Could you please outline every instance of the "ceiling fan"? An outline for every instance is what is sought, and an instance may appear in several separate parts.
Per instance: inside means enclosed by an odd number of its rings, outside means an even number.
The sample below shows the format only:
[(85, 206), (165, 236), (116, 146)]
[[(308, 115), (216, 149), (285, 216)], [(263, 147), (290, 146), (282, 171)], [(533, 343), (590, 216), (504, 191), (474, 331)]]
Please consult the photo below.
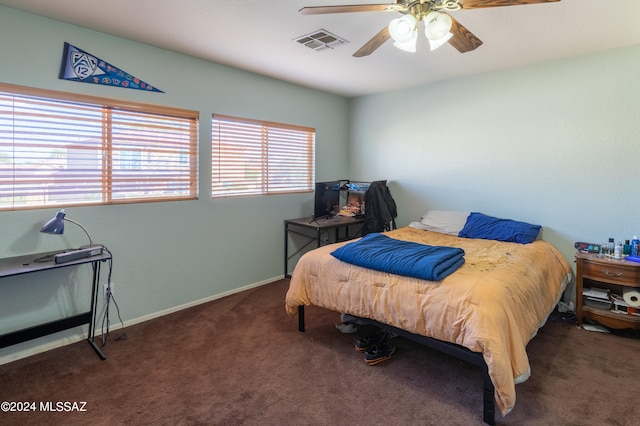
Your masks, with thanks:
[(421, 20), (425, 24), (425, 35), (429, 41), (432, 50), (447, 42), (462, 53), (474, 50), (481, 45), (482, 41), (461, 24), (447, 12), (461, 10), (555, 2), (561, 0), (398, 0), (391, 4), (371, 4), (304, 7), (298, 11), (305, 15), (362, 12), (399, 12), (405, 16), (393, 20), (355, 53), (353, 57), (361, 57), (370, 55), (390, 38), (394, 39), (394, 45), (403, 50), (415, 52), (418, 24)]

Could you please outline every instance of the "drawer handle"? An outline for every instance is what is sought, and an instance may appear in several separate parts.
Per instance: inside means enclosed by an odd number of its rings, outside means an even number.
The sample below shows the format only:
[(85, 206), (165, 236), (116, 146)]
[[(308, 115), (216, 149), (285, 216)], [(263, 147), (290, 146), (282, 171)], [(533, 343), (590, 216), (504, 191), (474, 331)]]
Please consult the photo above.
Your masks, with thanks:
[(604, 270), (602, 271), (604, 275), (615, 277), (620, 277), (625, 274), (622, 272), (617, 272), (613, 273), (608, 270)]

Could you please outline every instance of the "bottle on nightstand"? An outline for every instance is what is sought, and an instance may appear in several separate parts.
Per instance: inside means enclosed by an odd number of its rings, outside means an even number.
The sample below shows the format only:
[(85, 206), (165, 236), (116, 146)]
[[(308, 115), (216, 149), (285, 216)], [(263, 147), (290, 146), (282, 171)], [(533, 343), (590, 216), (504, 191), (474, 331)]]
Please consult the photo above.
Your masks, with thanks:
[(640, 247), (640, 241), (637, 236), (638, 235), (634, 235), (632, 240), (631, 243), (631, 255), (633, 256), (637, 256), (639, 255)]
[(622, 257), (623, 247), (621, 242), (620, 241), (615, 245), (614, 254), (614, 258), (617, 259), (621, 259)]

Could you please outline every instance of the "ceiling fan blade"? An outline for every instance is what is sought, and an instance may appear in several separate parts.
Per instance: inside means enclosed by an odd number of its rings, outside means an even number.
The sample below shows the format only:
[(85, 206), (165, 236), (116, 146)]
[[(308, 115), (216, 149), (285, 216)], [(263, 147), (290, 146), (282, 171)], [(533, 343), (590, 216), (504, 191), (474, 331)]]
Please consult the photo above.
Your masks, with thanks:
[(451, 32), (454, 34), (448, 42), (461, 53), (463, 53), (474, 50), (484, 43), (472, 33), (465, 27), (452, 17), (452, 23)]
[(463, 10), (472, 9), (506, 6), (521, 5), (534, 4), (555, 2), (559, 2), (561, 0), (460, 0), (459, 4), (461, 5)]
[(352, 55), (355, 57), (361, 57), (370, 55), (390, 38), (389, 30), (386, 25), (382, 30), (371, 39), (356, 52)]
[(300, 13), (304, 15), (341, 13), (360, 12), (393, 12), (403, 10), (404, 6), (394, 3), (392, 4), (375, 4), (353, 5), (320, 6), (304, 7), (299, 10)]

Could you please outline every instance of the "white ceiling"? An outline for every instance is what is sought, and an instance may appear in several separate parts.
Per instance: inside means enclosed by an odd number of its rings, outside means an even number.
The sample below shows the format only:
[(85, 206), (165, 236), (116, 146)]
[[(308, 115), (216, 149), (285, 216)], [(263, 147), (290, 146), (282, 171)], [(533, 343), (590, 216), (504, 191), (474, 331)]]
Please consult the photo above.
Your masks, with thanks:
[[(109, 34), (350, 97), (406, 88), (457, 77), (616, 48), (640, 43), (640, 0), (563, 0), (559, 2), (455, 11), (451, 15), (484, 42), (478, 49), (462, 54), (448, 44), (433, 52), (429, 51), (425, 38), (419, 37), (417, 53), (400, 52), (389, 40), (370, 56), (357, 59), (351, 55), (392, 20), (401, 15), (396, 12), (372, 12), (318, 15), (300, 15), (297, 10), (305, 6), (381, 3), (392, 3), (383, 0), (76, 0), (0, 0), (2, 5)], [(347, 44), (316, 52), (292, 40), (320, 29), (324, 29), (347, 40)], [(100, 56), (99, 46), (83, 46), (80, 40), (65, 40), (96, 55)]]

